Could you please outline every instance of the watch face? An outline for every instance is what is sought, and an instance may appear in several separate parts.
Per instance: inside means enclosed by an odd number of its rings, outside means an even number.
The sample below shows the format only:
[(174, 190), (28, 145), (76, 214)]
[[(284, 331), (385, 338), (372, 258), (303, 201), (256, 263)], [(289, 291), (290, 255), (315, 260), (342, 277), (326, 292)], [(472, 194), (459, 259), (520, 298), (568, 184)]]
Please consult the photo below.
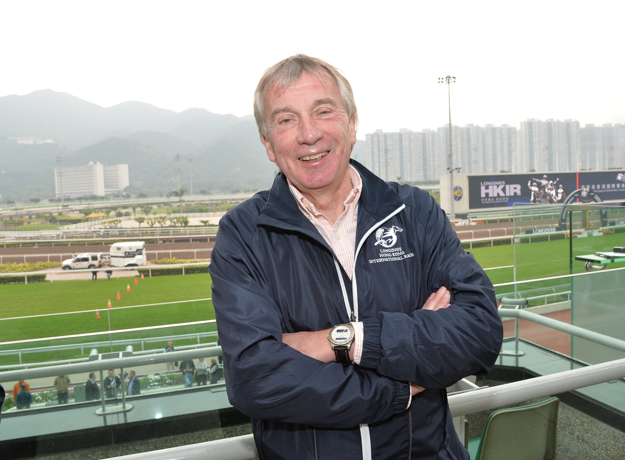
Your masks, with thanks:
[(333, 328), (330, 333), (330, 337), (331, 341), (336, 345), (341, 345), (345, 344), (345, 345), (349, 344), (353, 340), (354, 334), (353, 329), (345, 325), (341, 325)]

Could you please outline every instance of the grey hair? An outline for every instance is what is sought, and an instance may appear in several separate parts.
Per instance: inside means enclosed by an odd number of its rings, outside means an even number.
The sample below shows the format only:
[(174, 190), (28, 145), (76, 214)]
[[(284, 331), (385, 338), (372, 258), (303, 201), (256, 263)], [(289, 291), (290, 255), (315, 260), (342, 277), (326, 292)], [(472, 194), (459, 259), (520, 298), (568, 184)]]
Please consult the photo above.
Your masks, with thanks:
[(281, 61), (269, 68), (264, 74), (259, 82), (254, 95), (254, 114), (260, 134), (267, 136), (268, 132), (263, 110), (266, 95), (272, 88), (278, 91), (296, 83), (304, 73), (310, 74), (319, 77), (329, 77), (337, 84), (340, 95), (349, 119), (354, 119), (356, 129), (358, 125), (358, 116), (352, 88), (349, 82), (338, 69), (320, 59), (301, 54), (297, 54)]

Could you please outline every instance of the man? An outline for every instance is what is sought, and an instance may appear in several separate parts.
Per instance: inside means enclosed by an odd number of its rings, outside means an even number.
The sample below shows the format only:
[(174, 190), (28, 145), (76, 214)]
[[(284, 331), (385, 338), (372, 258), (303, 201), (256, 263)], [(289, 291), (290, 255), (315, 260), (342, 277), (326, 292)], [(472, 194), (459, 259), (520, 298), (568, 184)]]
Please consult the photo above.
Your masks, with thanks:
[(27, 390), (26, 386), (23, 382), (20, 386), (21, 390), (17, 395), (15, 400), (17, 409), (21, 409), (30, 408), (32, 401), (32, 397), (31, 393)]
[(57, 391), (57, 396), (58, 404), (68, 404), (68, 398), (70, 381), (69, 376), (65, 375), (61, 375), (56, 377), (54, 382), (54, 386)]
[(184, 377), (186, 387), (191, 387), (193, 382), (193, 378), (195, 371), (195, 365), (193, 360), (184, 360), (180, 362), (180, 370)]
[[(179, 363), (175, 362), (169, 362), (167, 363), (166, 363), (168, 371), (175, 370)], [(175, 348), (173, 347), (173, 343), (172, 341), (168, 341), (168, 345), (167, 346), (164, 350), (165, 353), (170, 352), (174, 352)]]
[(455, 433), (446, 398), (446, 388), (467, 375), (488, 372), (499, 353), (502, 336), (492, 285), (473, 257), (464, 252), (444, 213), (427, 193), (411, 186), (383, 182), (349, 157), (356, 140), (357, 112), (350, 84), (333, 66), (300, 54), (276, 64), (263, 75), (255, 94), (255, 115), (266, 154), (280, 169), (272, 188), (237, 206), (221, 219), (210, 267), (213, 283), (213, 298), (224, 359), (228, 395), (232, 405), (251, 417), (260, 459), (318, 458), (323, 459), (468, 459), (468, 455)]
[(96, 374), (93, 372), (91, 372), (88, 379), (86, 383), (86, 388), (85, 392), (87, 401), (91, 401), (100, 399), (100, 391), (98, 386), (96, 382)]
[(129, 379), (127, 393), (128, 396), (139, 395), (140, 393), (140, 383), (138, 379), (136, 378), (136, 374), (134, 370), (130, 370), (132, 371), (129, 371)]
[(105, 392), (106, 399), (112, 398), (116, 398), (119, 390), (121, 386), (121, 381), (119, 377), (114, 375), (114, 371), (111, 369), (108, 370), (108, 376), (104, 378), (103, 384)]
[(30, 392), (31, 390), (29, 383), (24, 380), (20, 380), (14, 385), (13, 390), (13, 397), (15, 398), (20, 391), (21, 393), (21, 384), (25, 384), (27, 391)]

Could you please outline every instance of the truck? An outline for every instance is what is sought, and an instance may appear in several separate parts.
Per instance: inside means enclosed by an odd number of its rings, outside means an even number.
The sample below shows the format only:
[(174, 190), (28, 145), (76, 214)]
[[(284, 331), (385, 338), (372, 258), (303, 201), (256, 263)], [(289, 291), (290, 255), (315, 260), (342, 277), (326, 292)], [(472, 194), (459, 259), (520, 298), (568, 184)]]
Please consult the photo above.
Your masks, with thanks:
[(112, 245), (110, 249), (110, 265), (114, 267), (145, 266), (147, 261), (145, 250), (145, 242), (141, 241), (136, 242), (119, 242)]
[(78, 254), (75, 258), (71, 259), (64, 260), (62, 263), (62, 269), (66, 270), (73, 269), (87, 269), (98, 268), (102, 266), (104, 262), (104, 258), (102, 253), (84, 253), (82, 254)]

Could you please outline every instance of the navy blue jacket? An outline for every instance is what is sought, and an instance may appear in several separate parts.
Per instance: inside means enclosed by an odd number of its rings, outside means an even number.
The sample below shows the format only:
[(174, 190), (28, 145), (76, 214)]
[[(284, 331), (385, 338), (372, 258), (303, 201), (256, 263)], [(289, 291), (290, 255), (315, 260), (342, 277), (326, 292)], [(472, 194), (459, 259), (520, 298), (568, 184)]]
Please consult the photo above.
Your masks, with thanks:
[[(359, 204), (354, 272), (351, 281), (325, 241), (298, 207), (282, 174), (277, 175), (271, 190), (259, 193), (230, 211), (221, 220), (210, 267), (213, 283), (213, 300), (223, 352), (228, 395), (232, 405), (252, 418), (255, 440), (261, 459), (468, 459), (468, 454), (456, 436), (447, 404), (445, 388), (468, 375), (488, 372), (497, 358), (503, 336), (492, 285), (474, 258), (463, 250), (445, 214), (427, 193), (415, 187), (383, 182), (356, 162), (352, 162), (362, 177), (363, 189)], [(281, 342), (282, 332), (317, 331), (350, 321), (351, 313), (364, 324), (364, 343), (361, 364), (344, 367), (337, 363), (323, 363), (302, 354)], [(452, 306), (438, 311), (420, 310), (428, 297), (442, 285), (452, 293)], [(408, 411), (409, 380), (427, 388), (414, 398)]]

